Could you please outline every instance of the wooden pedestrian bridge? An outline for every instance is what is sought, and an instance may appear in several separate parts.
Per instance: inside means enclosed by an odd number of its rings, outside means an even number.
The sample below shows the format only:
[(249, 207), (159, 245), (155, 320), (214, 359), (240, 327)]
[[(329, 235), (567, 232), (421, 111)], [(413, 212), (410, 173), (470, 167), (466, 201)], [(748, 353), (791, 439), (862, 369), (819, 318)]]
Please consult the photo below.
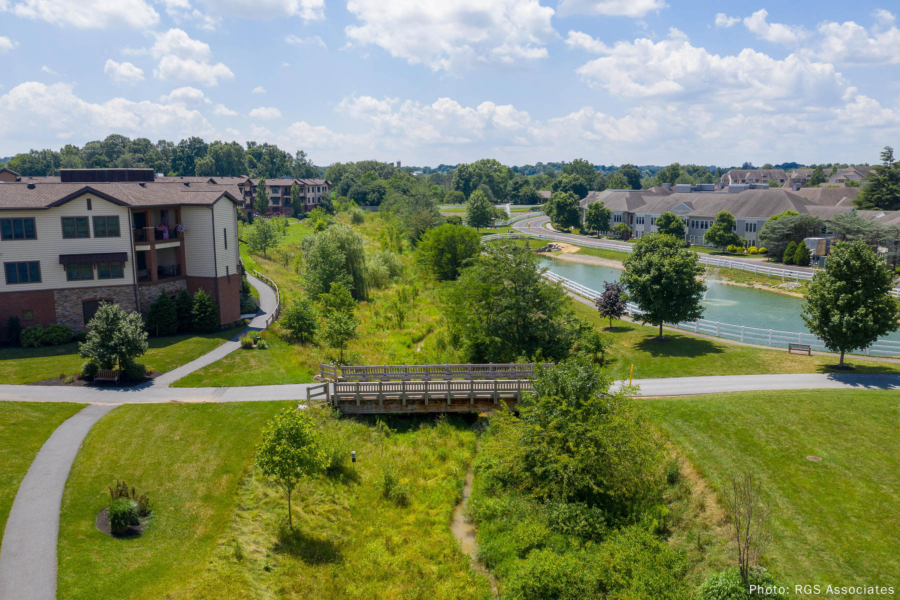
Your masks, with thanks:
[(512, 408), (521, 400), (523, 394), (532, 391), (532, 379), (535, 363), (514, 363), (507, 364), (382, 365), (372, 366), (346, 366), (320, 365), (321, 384), (307, 389), (307, 401), (323, 401), (346, 414), (433, 413), (466, 412), (479, 412), (493, 410), (503, 403)]

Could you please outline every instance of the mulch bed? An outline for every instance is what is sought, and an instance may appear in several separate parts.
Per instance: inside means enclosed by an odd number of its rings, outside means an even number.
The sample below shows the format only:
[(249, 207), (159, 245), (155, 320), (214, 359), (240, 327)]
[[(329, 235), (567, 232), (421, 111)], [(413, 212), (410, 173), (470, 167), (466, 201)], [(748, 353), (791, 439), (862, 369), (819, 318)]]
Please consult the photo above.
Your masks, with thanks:
[(104, 382), (95, 384), (91, 381), (77, 379), (70, 383), (65, 383), (64, 379), (57, 377), (29, 383), (24, 385), (37, 386), (82, 387), (132, 387), (144, 383), (162, 375), (160, 372), (155, 371), (141, 381), (128, 381), (118, 384)]
[(140, 519), (140, 524), (136, 526), (129, 526), (125, 533), (117, 534), (111, 532), (108, 514), (108, 507), (101, 509), (96, 518), (95, 523), (96, 528), (100, 531), (115, 538), (127, 538), (139, 536), (149, 526), (150, 516), (144, 517)]

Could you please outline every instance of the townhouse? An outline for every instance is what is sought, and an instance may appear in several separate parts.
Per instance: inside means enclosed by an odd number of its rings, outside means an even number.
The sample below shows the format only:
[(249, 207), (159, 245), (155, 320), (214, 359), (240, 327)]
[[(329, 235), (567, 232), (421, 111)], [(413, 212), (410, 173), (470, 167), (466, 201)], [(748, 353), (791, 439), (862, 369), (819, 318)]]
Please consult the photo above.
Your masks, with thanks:
[[(291, 190), (294, 184), (298, 184), (303, 212), (314, 210), (321, 202), (323, 198), (331, 196), (331, 182), (323, 179), (308, 179), (274, 178), (263, 180), (269, 192), (269, 203), (268, 212), (290, 216), (294, 214), (291, 198)], [(256, 213), (253, 203), (257, 193), (258, 184), (260, 180), (248, 178), (239, 184), (244, 202), (244, 210), (249, 214)]]
[(868, 175), (871, 171), (873, 167), (865, 166), (852, 166), (847, 168), (839, 169), (833, 174), (828, 177), (828, 184), (846, 184), (850, 182), (857, 183), (866, 181)]
[[(55, 323), (66, 324), (76, 331), (84, 330), (101, 302), (115, 302), (127, 310), (144, 312), (159, 294), (174, 295), (185, 289), (192, 293), (204, 288), (218, 304), (221, 325), (239, 320), (241, 283), (236, 210), (243, 203), (231, 186), (202, 182), (157, 182), (149, 170), (63, 170), (60, 183), (0, 183), (0, 261), (4, 264), (0, 283), (0, 329), (4, 330), (8, 317), (18, 317), (23, 327)], [(127, 171), (134, 173), (145, 181), (120, 179)], [(97, 171), (118, 172), (105, 175)]]
[(782, 169), (754, 169), (750, 170), (740, 169), (732, 169), (724, 174), (721, 178), (721, 187), (727, 187), (732, 185), (749, 184), (764, 184), (774, 180), (782, 186), (788, 181), (788, 174)]

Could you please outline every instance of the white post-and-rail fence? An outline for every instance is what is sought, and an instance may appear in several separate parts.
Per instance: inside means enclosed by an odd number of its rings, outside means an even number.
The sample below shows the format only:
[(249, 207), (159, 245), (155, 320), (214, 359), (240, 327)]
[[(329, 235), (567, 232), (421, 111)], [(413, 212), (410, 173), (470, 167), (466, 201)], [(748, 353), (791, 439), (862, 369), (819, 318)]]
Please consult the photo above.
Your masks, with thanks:
[[(708, 266), (736, 269), (786, 281), (792, 280), (796, 282), (801, 280), (812, 281), (814, 273), (810, 272), (804, 272), (775, 268), (738, 261), (713, 257), (704, 255), (698, 255), (698, 261)], [(630, 253), (634, 249), (629, 245), (618, 245), (553, 235), (517, 233), (510, 233), (494, 234), (482, 237), (482, 242), (506, 239), (535, 239), (549, 241), (558, 241), (584, 247), (599, 249), (618, 252)], [(890, 293), (896, 297), (900, 297), (900, 289), (894, 287)]]
[(254, 269), (253, 272), (254, 276), (262, 280), (275, 291), (276, 297), (276, 306), (274, 311), (267, 318), (265, 324), (265, 328), (267, 328), (276, 320), (280, 317), (282, 306), (280, 291), (276, 283), (272, 279), (265, 275)]
[[(765, 329), (729, 324), (703, 319), (675, 324), (666, 324), (681, 330), (763, 346), (788, 348), (788, 344), (805, 344), (817, 351), (830, 352), (823, 342), (813, 334)], [(558, 283), (564, 288), (591, 300), (596, 300), (602, 293), (550, 272), (545, 272), (544, 277), (553, 282)], [(900, 356), (900, 342), (880, 340), (865, 349), (864, 354), (868, 356)], [(635, 304), (627, 303), (628, 313), (639, 320), (641, 312)]]

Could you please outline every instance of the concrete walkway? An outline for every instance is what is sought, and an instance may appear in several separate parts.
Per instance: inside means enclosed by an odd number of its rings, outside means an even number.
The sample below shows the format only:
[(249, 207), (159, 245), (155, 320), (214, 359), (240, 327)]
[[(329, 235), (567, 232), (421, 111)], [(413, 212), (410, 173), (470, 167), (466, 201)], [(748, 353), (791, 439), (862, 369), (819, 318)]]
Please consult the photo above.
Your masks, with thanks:
[(633, 384), (641, 386), (638, 396), (651, 397), (725, 393), (730, 392), (786, 390), (832, 389), (900, 390), (900, 374), (878, 374), (836, 373), (834, 374), (792, 374), (721, 376), (670, 378), (634, 380)]
[(96, 405), (87, 407), (67, 420), (57, 428), (40, 450), (19, 488), (6, 525), (0, 556), (0, 600), (54, 600), (56, 596), (57, 574), (57, 544), (61, 502), (69, 471), (82, 442), (90, 429), (102, 416), (114, 409), (114, 405)]

